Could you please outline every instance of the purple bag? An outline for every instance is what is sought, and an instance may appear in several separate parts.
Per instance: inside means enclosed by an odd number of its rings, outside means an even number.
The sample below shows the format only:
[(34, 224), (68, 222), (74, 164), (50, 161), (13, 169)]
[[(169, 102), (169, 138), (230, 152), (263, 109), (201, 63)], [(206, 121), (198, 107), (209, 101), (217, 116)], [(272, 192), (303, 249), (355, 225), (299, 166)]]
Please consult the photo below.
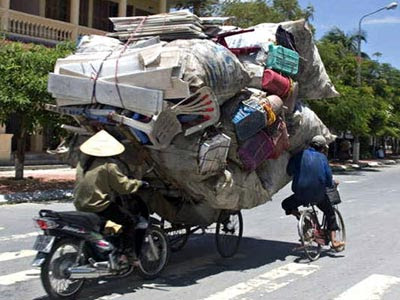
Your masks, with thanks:
[(255, 135), (247, 140), (240, 148), (238, 152), (240, 160), (241, 160), (246, 170), (253, 171), (266, 160), (267, 160), (274, 151), (274, 145), (272, 139), (263, 131), (261, 131)]

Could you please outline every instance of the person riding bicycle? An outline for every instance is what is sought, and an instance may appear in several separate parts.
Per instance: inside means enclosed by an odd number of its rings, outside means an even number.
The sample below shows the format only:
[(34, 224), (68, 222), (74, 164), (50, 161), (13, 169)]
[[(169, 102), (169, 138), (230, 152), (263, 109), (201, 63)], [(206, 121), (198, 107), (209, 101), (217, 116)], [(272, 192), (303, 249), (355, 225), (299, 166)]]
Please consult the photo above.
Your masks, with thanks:
[[(132, 215), (125, 210), (116, 202), (117, 196), (122, 195), (129, 195), (137, 192), (139, 188), (143, 186), (147, 187), (148, 183), (144, 181), (129, 178), (123, 171), (124, 167), (122, 161), (118, 159), (118, 156), (125, 151), (125, 147), (116, 139), (106, 131), (102, 130), (94, 135), (81, 145), (80, 151), (87, 155), (82, 155), (76, 171), (76, 182), (74, 192), (74, 205), (78, 211), (88, 212), (92, 212), (97, 214), (105, 220), (110, 220), (123, 226), (123, 236), (124, 244), (131, 248), (129, 252), (131, 255), (130, 259), (133, 264), (137, 264), (140, 251), (144, 236), (144, 229), (148, 227), (147, 220), (137, 214)], [(140, 233), (136, 234), (137, 229)]]
[(282, 207), (285, 211), (287, 215), (291, 214), (299, 218), (300, 214), (298, 207), (302, 205), (307, 205), (313, 202), (326, 215), (327, 221), (327, 226), (330, 233), (330, 237), (332, 248), (338, 251), (344, 248), (344, 242), (336, 240), (336, 236), (335, 232), (339, 229), (333, 207), (326, 195), (326, 188), (333, 187), (335, 183), (332, 178), (332, 172), (325, 154), (328, 148), (326, 140), (321, 134), (313, 137), (309, 148), (298, 153), (290, 159), (287, 168), (288, 175), (293, 176), (292, 191), (295, 193), (282, 201)]

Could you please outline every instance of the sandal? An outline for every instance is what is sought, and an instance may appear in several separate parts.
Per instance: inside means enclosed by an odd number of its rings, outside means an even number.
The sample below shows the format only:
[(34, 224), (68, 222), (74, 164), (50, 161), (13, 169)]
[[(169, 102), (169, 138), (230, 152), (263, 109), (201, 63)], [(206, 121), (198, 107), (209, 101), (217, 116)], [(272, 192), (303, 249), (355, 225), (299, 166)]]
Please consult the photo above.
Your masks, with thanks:
[(337, 244), (335, 247), (331, 241), (331, 249), (332, 249), (336, 252), (341, 252), (345, 250), (345, 242), (341, 242), (343, 241), (340, 242), (336, 242)]

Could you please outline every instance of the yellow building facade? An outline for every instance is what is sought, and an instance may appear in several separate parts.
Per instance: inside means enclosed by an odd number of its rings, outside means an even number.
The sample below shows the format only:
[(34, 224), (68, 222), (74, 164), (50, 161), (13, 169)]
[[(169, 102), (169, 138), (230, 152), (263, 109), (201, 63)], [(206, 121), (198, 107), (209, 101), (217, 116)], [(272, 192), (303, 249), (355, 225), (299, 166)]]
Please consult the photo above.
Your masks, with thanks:
[[(177, 1), (157, 0), (0, 0), (0, 33), (4, 35), (9, 39), (25, 42), (33, 42), (48, 45), (54, 45), (61, 41), (76, 40), (82, 35), (93, 34), (102, 35), (112, 30), (112, 24), (108, 18), (112, 17), (141, 16), (168, 12), (170, 5), (176, 5)], [(5, 127), (0, 124), (0, 162), (10, 161), (13, 148), (12, 135), (14, 128), (19, 125), (12, 119), (9, 125)], [(27, 151), (41, 153), (47, 148), (46, 135), (39, 134), (30, 137)]]
[(66, 40), (76, 40), (80, 35), (93, 34), (103, 34), (108, 31), (112, 31), (112, 25), (108, 18), (115, 17), (135, 16), (148, 15), (167, 12), (169, 9), (167, 0), (0, 0), (0, 13), (1, 31), (12, 38), (23, 40), (53, 43)]

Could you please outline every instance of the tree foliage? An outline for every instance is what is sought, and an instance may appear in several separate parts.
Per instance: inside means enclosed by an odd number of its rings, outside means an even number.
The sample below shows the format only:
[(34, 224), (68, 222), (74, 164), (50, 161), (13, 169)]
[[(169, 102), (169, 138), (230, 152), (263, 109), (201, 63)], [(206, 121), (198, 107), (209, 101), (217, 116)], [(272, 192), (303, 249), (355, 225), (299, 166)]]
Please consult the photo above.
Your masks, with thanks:
[(360, 87), (356, 83), (357, 60), (357, 36), (347, 35), (338, 28), (334, 28), (319, 41), (317, 45), (327, 71), (330, 77), (341, 96), (335, 99), (309, 102), (312, 107), (329, 127), (339, 132), (351, 131), (356, 136), (364, 136), (371, 135), (377, 137), (400, 137), (400, 71), (387, 64), (382, 64), (377, 61), (372, 60), (366, 55), (362, 55), (361, 68), (362, 81)]
[(245, 2), (238, 0), (226, 0), (221, 3), (220, 11), (222, 16), (234, 16), (236, 19), (236, 25), (242, 27), (247, 27), (262, 23), (275, 23), (290, 20), (294, 20), (303, 18), (307, 19), (312, 17), (313, 9), (312, 5), (302, 10), (297, 0), (276, 0), (272, 1), (256, 0), (245, 1)]
[(72, 50), (71, 44), (61, 44), (54, 48), (48, 48), (40, 45), (26, 44), (1, 40), (0, 45), (0, 122), (4, 123), (12, 116), (18, 119), (20, 123), (18, 131), (15, 135), (17, 142), (16, 171), (21, 173), (15, 177), (22, 177), (23, 169), (25, 142), (27, 135), (34, 132), (40, 127), (44, 126), (50, 122), (58, 122), (49, 113), (44, 110), (44, 104), (54, 102), (52, 98), (47, 92), (47, 83), (48, 73), (53, 70), (57, 58), (65, 56)]
[(219, 2), (218, 0), (180, 0), (175, 6), (176, 9), (189, 9), (193, 11), (193, 13), (199, 16), (209, 16), (217, 9), (216, 7)]

